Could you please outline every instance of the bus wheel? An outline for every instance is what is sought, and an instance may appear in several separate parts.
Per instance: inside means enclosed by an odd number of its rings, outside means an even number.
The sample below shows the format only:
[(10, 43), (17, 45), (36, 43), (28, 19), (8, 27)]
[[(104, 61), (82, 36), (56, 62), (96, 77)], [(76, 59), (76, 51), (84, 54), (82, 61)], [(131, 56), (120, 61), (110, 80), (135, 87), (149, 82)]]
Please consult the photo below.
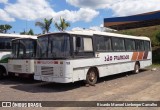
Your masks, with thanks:
[(138, 74), (140, 71), (140, 67), (138, 63), (136, 63), (134, 69), (133, 73)]
[(4, 77), (5, 72), (3, 68), (0, 68), (0, 79), (3, 79)]
[(86, 77), (86, 83), (88, 83), (90, 85), (94, 86), (96, 83), (98, 78), (97, 71), (93, 68), (89, 69), (89, 70)]

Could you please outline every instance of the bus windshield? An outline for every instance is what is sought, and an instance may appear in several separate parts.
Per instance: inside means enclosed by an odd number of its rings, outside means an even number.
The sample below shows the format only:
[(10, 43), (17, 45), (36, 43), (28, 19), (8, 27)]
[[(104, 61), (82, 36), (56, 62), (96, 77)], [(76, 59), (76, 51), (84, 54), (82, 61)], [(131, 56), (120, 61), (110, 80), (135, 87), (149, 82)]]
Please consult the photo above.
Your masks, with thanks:
[(54, 59), (63, 58), (68, 58), (70, 55), (70, 44), (69, 35), (67, 34), (53, 34), (44, 36), (38, 38), (38, 42), (37, 57), (40, 58), (50, 58)]
[(11, 51), (11, 40), (14, 38), (0, 38), (0, 51)]
[(30, 58), (34, 58), (35, 56), (36, 44), (36, 40), (30, 39), (22, 39), (18, 40), (13, 40), (12, 43), (13, 46), (12, 49), (13, 47), (12, 52), (13, 58), (25, 58), (29, 59)]

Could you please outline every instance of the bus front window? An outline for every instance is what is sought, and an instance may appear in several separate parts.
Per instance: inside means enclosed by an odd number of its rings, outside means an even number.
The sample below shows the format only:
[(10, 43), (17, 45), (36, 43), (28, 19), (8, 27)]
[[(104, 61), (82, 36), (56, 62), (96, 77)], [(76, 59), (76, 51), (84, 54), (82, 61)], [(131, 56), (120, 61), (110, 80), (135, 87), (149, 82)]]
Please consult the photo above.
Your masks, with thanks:
[(18, 57), (21, 58), (34, 58), (35, 56), (36, 41), (36, 40), (31, 39), (33, 40), (29, 39), (23, 39), (25, 40), (20, 40), (19, 47), (19, 52)]
[[(68, 58), (70, 55), (70, 44), (69, 35), (65, 34), (53, 34), (45, 36), (39, 38), (38, 43), (40, 48), (38, 49), (39, 53), (38, 51), (38, 57), (41, 58), (56, 58), (54, 59), (59, 58)], [(44, 40), (47, 38), (48, 38), (48, 40)]]
[(36, 57), (35, 56), (36, 41), (31, 39), (19, 39), (21, 40), (16, 40), (12, 41), (13, 46), (12, 55), (13, 53), (13, 58), (29, 58), (27, 59), (32, 58)]
[(47, 56), (48, 40), (48, 37), (46, 36), (44, 37), (42, 37), (38, 38), (37, 43), (37, 53), (36, 54), (38, 55), (35, 55), (39, 58), (46, 58)]

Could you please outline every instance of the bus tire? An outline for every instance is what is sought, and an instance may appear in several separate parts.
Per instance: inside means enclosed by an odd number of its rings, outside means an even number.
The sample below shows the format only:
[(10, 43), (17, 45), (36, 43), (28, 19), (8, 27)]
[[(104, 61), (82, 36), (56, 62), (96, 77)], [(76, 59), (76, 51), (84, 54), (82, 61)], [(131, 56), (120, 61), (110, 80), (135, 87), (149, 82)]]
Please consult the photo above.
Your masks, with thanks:
[(140, 67), (139, 63), (136, 63), (134, 67), (134, 69), (133, 73), (138, 74), (140, 71)]
[(0, 79), (2, 79), (6, 76), (6, 72), (4, 68), (0, 67)]
[(93, 68), (89, 69), (89, 70), (86, 77), (86, 83), (92, 86), (94, 86), (97, 82), (98, 78), (98, 74), (95, 68)]

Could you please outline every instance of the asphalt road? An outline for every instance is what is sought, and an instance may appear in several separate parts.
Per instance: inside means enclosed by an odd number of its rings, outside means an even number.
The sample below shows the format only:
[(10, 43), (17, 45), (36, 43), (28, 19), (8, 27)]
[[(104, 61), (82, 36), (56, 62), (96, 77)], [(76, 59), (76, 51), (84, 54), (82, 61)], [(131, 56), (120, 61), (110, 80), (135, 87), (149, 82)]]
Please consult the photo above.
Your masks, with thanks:
[[(160, 69), (159, 67), (156, 71), (146, 70), (141, 71), (139, 74), (132, 74), (131, 72), (123, 73), (117, 75), (109, 76), (100, 79), (96, 86), (91, 86), (87, 87), (83, 82), (84, 81), (74, 83), (66, 84), (49, 83), (36, 81), (28, 79), (18, 78), (9, 78), (1, 80), (0, 81), (0, 101), (160, 101)], [(33, 109), (35, 110), (39, 110), (43, 109), (50, 110), (50, 109), (55, 110), (55, 109), (59, 110), (68, 109), (66, 110), (76, 109), (81, 110), (85, 110), (92, 109), (90, 108), (69, 108), (63, 107), (65, 108), (35, 108)], [(123, 109), (128, 110), (128, 109), (135, 110), (140, 109), (144, 110), (148, 110), (152, 109), (155, 110), (160, 110), (160, 106), (159, 108), (139, 108), (133, 107), (135, 108), (124, 108)], [(94, 110), (100, 109), (109, 110), (111, 109), (118, 110), (123, 108), (108, 108), (103, 107), (101, 108), (92, 108)], [(5, 109), (13, 109), (17, 110), (22, 108), (0, 108), (1, 110)], [(32, 109), (34, 108), (24, 108), (24, 109), (29, 110), (27, 109)]]

